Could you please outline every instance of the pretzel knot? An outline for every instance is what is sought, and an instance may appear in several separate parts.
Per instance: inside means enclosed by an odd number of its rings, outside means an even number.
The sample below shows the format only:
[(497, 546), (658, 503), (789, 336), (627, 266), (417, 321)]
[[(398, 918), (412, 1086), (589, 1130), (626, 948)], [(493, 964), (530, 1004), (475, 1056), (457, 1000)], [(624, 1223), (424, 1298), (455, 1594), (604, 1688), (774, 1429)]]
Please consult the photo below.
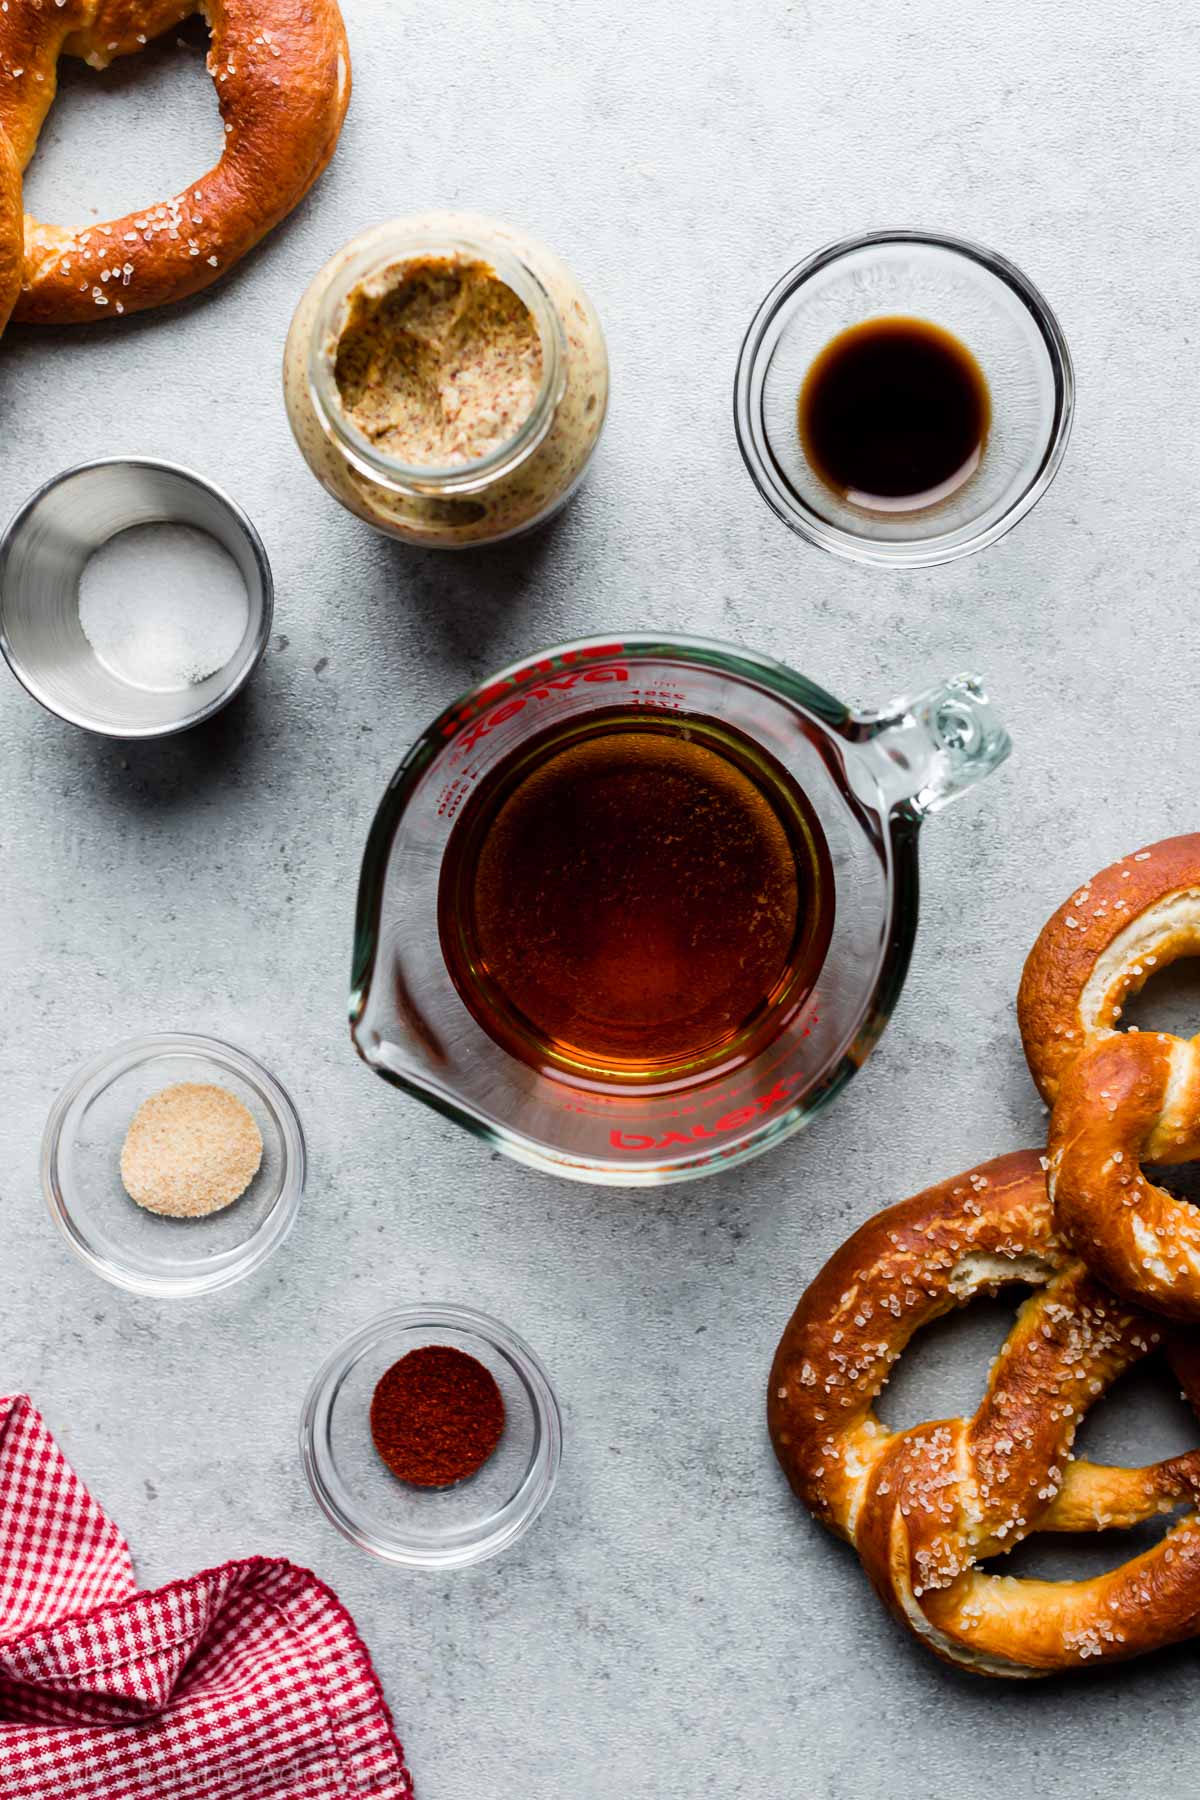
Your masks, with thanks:
[(11, 169), (0, 154), (0, 329), (5, 319), (5, 278), (14, 261), (24, 272), (13, 315), (18, 320), (60, 324), (128, 313), (188, 296), (219, 278), (295, 206), (328, 163), (337, 141), (351, 90), (348, 52), (337, 0), (10, 0), (0, 10), (0, 144), (13, 151), (19, 169), (27, 166), (54, 97), (59, 56), (72, 54), (101, 69), (198, 11), (207, 17), (212, 35), (208, 61), (224, 126), (224, 150), (217, 164), (179, 195), (113, 221), (70, 231), (23, 217), (23, 244), (18, 181), (14, 202)]
[[(1200, 1632), (1200, 1515), (1192, 1511), (1153, 1548), (1093, 1580), (1060, 1583), (1001, 1577), (976, 1567), (1037, 1531), (1088, 1532), (1127, 1527), (1200, 1497), (1200, 1451), (1136, 1470), (1070, 1460), (1071, 1443), (1084, 1414), (1117, 1376), (1158, 1347), (1165, 1329), (1106, 1292), (1057, 1237), (1038, 1154), (1024, 1151), (994, 1160), (873, 1217), (840, 1248), (802, 1297), (777, 1350), (770, 1381), (767, 1418), (777, 1456), (797, 1494), (819, 1518), (854, 1543), (879, 1594), (906, 1626), (943, 1658), (988, 1676), (1027, 1677), (1135, 1655)], [(1035, 1285), (992, 1367), (983, 1399), (972, 1418), (947, 1419), (892, 1433), (873, 1415), (872, 1404), (915, 1331), (955, 1307), (1011, 1281)], [(1200, 1355), (1181, 1338), (1168, 1345), (1170, 1361), (1196, 1411), (1200, 1409)]]
[(1178, 958), (1200, 954), (1200, 834), (1163, 841), (1122, 859), (1084, 885), (1046, 924), (1025, 965), (1017, 1010), (1026, 1054), (1037, 1085), (1052, 1109), (1049, 1139), (1049, 1185), (1059, 1229), (1098, 1276), (1121, 1294), (1174, 1318), (1200, 1321), (1200, 1212), (1147, 1179), (1140, 1163), (1173, 1164), (1200, 1158), (1200, 1040), (1116, 1029), (1124, 1002), (1155, 972)]

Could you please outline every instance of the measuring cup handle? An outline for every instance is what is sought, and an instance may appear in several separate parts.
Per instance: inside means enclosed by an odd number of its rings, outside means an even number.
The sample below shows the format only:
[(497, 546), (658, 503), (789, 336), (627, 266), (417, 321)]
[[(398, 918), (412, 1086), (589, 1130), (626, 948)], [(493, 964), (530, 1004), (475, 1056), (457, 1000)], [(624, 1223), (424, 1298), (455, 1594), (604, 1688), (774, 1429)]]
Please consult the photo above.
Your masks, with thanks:
[(979, 676), (961, 673), (916, 696), (899, 698), (878, 711), (851, 715), (849, 736), (874, 750), (881, 762), (880, 782), (891, 805), (919, 819), (940, 809), (997, 768), (1011, 752), (1011, 740), (987, 696)]

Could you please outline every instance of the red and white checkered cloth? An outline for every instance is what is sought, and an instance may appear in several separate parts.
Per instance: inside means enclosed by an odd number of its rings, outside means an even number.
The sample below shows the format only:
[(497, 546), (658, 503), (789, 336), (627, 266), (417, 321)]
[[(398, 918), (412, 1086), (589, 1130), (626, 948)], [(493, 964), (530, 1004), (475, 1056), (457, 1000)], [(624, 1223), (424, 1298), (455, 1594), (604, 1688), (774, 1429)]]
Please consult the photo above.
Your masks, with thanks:
[(0, 1397), (0, 1800), (374, 1800), (412, 1800), (411, 1781), (371, 1662), (350, 1617), (332, 1592), (312, 1574), (283, 1560), (256, 1558), (233, 1562), (154, 1591), (136, 1591), (127, 1543), (73, 1473), (27, 1396)]

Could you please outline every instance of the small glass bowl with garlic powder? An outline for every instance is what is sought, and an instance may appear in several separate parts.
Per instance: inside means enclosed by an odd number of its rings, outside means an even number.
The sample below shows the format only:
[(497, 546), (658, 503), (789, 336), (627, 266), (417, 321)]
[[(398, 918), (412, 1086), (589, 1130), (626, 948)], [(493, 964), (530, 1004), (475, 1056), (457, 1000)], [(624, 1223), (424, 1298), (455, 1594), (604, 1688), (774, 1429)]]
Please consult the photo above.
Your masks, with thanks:
[(236, 1202), (250, 1186), (261, 1166), (264, 1144), (257, 1123), (244, 1103), (223, 1086), (186, 1080), (158, 1090), (140, 1104), (130, 1124), (120, 1153), (121, 1180), (131, 1199), (149, 1211), (172, 1218), (204, 1218)]
[(167, 1299), (214, 1291), (250, 1275), (271, 1255), (291, 1229), (304, 1187), (306, 1158), (303, 1132), (294, 1107), (283, 1087), (253, 1056), (216, 1039), (183, 1034), (163, 1034), (133, 1040), (84, 1064), (69, 1081), (50, 1112), (42, 1145), (42, 1185), (52, 1217), (73, 1251), (104, 1280), (133, 1291)]
[(296, 441), (314, 473), (342, 504), (382, 531), (411, 543), (449, 548), (494, 542), (528, 531), (552, 516), (573, 493), (588, 466), (604, 423), (608, 396), (608, 361), (603, 335), (591, 301), (570, 272), (546, 246), (506, 225), (474, 215), (438, 212), (395, 221), (353, 239), (319, 272), (300, 302), (286, 344), (284, 372), (285, 401)]

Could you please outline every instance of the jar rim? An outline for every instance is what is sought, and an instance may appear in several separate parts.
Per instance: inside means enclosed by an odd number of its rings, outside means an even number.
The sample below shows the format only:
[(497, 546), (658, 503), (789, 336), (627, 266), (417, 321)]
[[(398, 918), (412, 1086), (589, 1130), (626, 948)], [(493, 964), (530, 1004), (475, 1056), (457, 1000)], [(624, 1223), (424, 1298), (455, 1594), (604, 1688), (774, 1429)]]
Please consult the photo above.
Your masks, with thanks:
[[(566, 338), (559, 312), (537, 270), (517, 249), (481, 235), (416, 228), (400, 220), (363, 235), (360, 248), (329, 283), (316, 310), (307, 351), (307, 377), (311, 400), (322, 426), (361, 475), (410, 498), (444, 497), (476, 493), (508, 476), (532, 456), (548, 434), (566, 389)], [(485, 262), (530, 310), (542, 345), (542, 377), (532, 409), (512, 436), (479, 458), (457, 465), (414, 464), (380, 450), (344, 413), (337, 390), (333, 349), (339, 339), (350, 292), (366, 280), (424, 257), (448, 256)]]

